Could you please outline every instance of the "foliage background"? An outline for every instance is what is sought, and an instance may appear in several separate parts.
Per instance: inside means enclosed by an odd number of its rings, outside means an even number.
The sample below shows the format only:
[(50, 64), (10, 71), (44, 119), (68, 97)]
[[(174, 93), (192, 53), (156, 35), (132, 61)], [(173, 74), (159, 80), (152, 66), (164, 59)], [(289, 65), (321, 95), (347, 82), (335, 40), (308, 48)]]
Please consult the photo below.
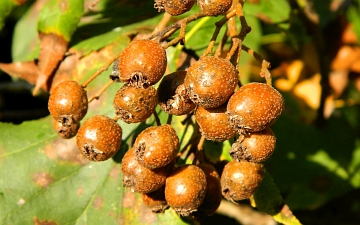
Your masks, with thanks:
[[(286, 100), (286, 111), (273, 127), (277, 140), (276, 152), (265, 165), (285, 202), (303, 224), (358, 224), (360, 220), (360, 137), (359, 76), (360, 70), (355, 66), (359, 64), (360, 5), (358, 1), (343, 0), (319, 1), (252, 0), (245, 3), (245, 16), (252, 30), (245, 41), (246, 45), (261, 53), (271, 63), (275, 87), (281, 91)], [(31, 66), (26, 63), (38, 58), (40, 49), (37, 28), (39, 12), (48, 0), (28, 1), (20, 6), (8, 0), (0, 3), (0, 10), (8, 9), (9, 14), (3, 13), (0, 22), (5, 21), (0, 33), (0, 63), (23, 62), (20, 71), (10, 67), (10, 71), (0, 67), (8, 73), (0, 72), (0, 172), (0, 224), (169, 224), (186, 224), (192, 221), (179, 219), (171, 209), (163, 215), (155, 215), (142, 205), (138, 195), (122, 188), (120, 166), (121, 158), (135, 135), (154, 122), (152, 117), (146, 123), (130, 125), (120, 122), (123, 129), (123, 144), (120, 151), (113, 159), (99, 163), (90, 162), (82, 158), (77, 152), (74, 140), (60, 140), (52, 127), (52, 122), (47, 110), (48, 93), (43, 91), (33, 98), (31, 92), (35, 84)], [(123, 49), (137, 33), (151, 32), (162, 16), (154, 10), (152, 1), (103, 0), (92, 6), (95, 1), (85, 1), (84, 14), (71, 38), (68, 47), (70, 53), (60, 65), (54, 74), (53, 85), (63, 79), (72, 79), (82, 82)], [(169, 67), (172, 72), (183, 62), (199, 55), (205, 50), (214, 30), (214, 23), (221, 18), (205, 18), (188, 25), (186, 48), (174, 47), (168, 49)], [(206, 220), (202, 224), (216, 224), (220, 221), (230, 223), (259, 224), (260, 219), (268, 218), (244, 215), (250, 202), (245, 201), (239, 206), (225, 205), (244, 217), (235, 221), (230, 213), (224, 214), (224, 210)], [(113, 116), (112, 99), (120, 85), (113, 85), (96, 101), (91, 103), (87, 117), (97, 114)], [(258, 77), (260, 65), (250, 56), (242, 52), (241, 60), (242, 82), (263, 81)], [(231, 143), (216, 144), (206, 141), (204, 148), (209, 161), (229, 160), (227, 153)], [(86, 88), (90, 97), (108, 81), (109, 69)], [(176, 118), (173, 123), (184, 145), (191, 135), (191, 128), (181, 125), (182, 118)], [(339, 53), (350, 46), (353, 51), (344, 56)], [(160, 119), (166, 121), (167, 116), (159, 111)], [(192, 11), (179, 18), (184, 17), (199, 10), (196, 6)]]

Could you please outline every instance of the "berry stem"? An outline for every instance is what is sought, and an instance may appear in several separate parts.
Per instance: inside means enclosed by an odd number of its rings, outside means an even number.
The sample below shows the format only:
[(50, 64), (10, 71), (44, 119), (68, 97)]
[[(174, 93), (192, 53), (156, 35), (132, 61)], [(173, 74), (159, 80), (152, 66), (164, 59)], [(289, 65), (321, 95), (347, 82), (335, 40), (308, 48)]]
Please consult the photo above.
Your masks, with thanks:
[(168, 115), (167, 124), (171, 125), (172, 119), (172, 114), (170, 114)]
[(155, 121), (157, 125), (157, 126), (161, 126), (161, 122), (157, 113), (156, 110), (155, 110), (153, 114), (155, 119)]
[(164, 29), (169, 21), (170, 21), (171, 17), (172, 17), (169, 13), (165, 12), (162, 19), (161, 20), (155, 28), (153, 32), (151, 33), (154, 34)]
[(178, 30), (181, 26), (183, 24), (187, 24), (201, 18), (207, 16), (203, 13), (197, 13), (190, 16), (180, 20), (175, 23), (152, 35), (148, 38), (150, 40), (158, 37), (161, 40), (167, 37), (168, 37)]
[(215, 56), (220, 57), (220, 56), (222, 52), (226, 42), (229, 36), (229, 32), (227, 27), (226, 30), (220, 42), (217, 47), (216, 51), (215, 52)]
[(222, 27), (228, 20), (236, 15), (236, 10), (232, 10), (232, 11), (228, 13), (219, 21), (215, 23), (216, 27), (215, 31), (214, 32), (210, 42), (207, 48), (203, 54), (202, 56), (204, 56), (209, 55), (212, 51), (216, 41), (218, 35)]
[(105, 93), (105, 91), (113, 82), (113, 80), (109, 80), (103, 87), (90, 98), (89, 97), (88, 103), (92, 102), (94, 99), (98, 100), (96, 99), (100, 99), (99, 98), (104, 91)]
[(110, 60), (107, 63), (106, 62), (104, 66), (99, 69), (90, 77), (82, 84), (82, 85), (85, 89), (90, 82), (91, 82), (98, 76), (103, 72), (108, 69), (109, 66), (119, 57), (121, 53), (120, 53), (114, 57), (114, 58)]
[(194, 165), (199, 164), (204, 162), (204, 156), (203, 145), (205, 141), (205, 138), (202, 134), (201, 137), (198, 143), (197, 148), (195, 153), (195, 157), (193, 161), (193, 163)]
[(242, 50), (246, 51), (246, 52), (252, 56), (258, 61), (262, 64), (260, 74), (260, 76), (265, 78), (267, 84), (271, 86), (272, 85), (271, 74), (268, 69), (270, 68), (270, 63), (268, 62), (259, 54), (245, 45), (242, 45)]
[(182, 21), (180, 24), (180, 32), (179, 36), (174, 39), (166, 44), (164, 47), (165, 49), (180, 42), (181, 42), (183, 46), (185, 42), (186, 25), (186, 21)]

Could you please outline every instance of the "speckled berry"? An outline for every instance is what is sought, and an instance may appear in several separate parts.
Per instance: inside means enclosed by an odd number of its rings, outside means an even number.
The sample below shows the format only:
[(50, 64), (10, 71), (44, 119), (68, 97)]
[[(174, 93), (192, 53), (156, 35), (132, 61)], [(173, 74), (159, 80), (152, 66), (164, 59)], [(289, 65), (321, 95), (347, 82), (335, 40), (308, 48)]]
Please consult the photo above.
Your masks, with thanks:
[(55, 129), (57, 133), (60, 137), (65, 139), (69, 139), (73, 137), (77, 134), (78, 130), (80, 127), (80, 122), (74, 123), (73, 122), (70, 126), (66, 126), (59, 122), (54, 119), (53, 122), (54, 129)]
[(180, 15), (190, 10), (194, 4), (195, 2), (195, 0), (155, 0), (155, 4), (154, 7), (160, 12), (165, 11), (171, 15), (174, 16)]
[(141, 193), (149, 193), (155, 191), (165, 184), (166, 179), (168, 175), (172, 170), (174, 163), (170, 163), (164, 167), (159, 168), (152, 170), (140, 165), (137, 160), (134, 153), (134, 148), (130, 148), (125, 154), (122, 160), (122, 166), (121, 164), (123, 186), (129, 188), (133, 191)]
[(230, 9), (232, 4), (232, 0), (198, 0), (198, 5), (202, 12), (206, 14), (208, 16), (217, 16), (225, 13)]
[(178, 150), (179, 142), (176, 132), (170, 125), (166, 124), (159, 126), (152, 126), (147, 128), (140, 133), (137, 137), (134, 144), (135, 155), (139, 163), (140, 164), (150, 169), (153, 169), (165, 166), (174, 160), (176, 156)]
[(116, 81), (120, 81), (132, 86), (139, 87), (147, 87), (156, 84), (162, 77), (165, 72), (167, 64), (167, 61), (165, 49), (158, 42), (151, 40), (144, 39), (142, 40), (136, 40), (132, 42), (124, 49), (119, 58), (113, 65), (113, 71), (109, 78)]
[(114, 155), (119, 149), (121, 144), (122, 136), (122, 130), (120, 126), (117, 122), (110, 118), (106, 116), (100, 115), (95, 115), (86, 120), (83, 124), (79, 129), (76, 138), (76, 142), (78, 149), (83, 156), (92, 161), (103, 161), (108, 159)]
[(261, 182), (263, 178), (264, 174), (264, 169), (262, 164), (255, 163), (244, 161), (236, 162), (238, 161), (230, 161), (224, 168), (221, 176), (221, 180), (222, 194), (226, 199), (231, 201), (235, 203), (248, 198), (254, 193)]
[(220, 205), (222, 198), (221, 188), (220, 181), (220, 177), (216, 170), (214, 166), (208, 163), (203, 163), (198, 165), (198, 167), (202, 169), (204, 172), (206, 177), (207, 185), (207, 189), (205, 197), (202, 203), (199, 207), (197, 211), (192, 213), (191, 216), (200, 221), (206, 217), (211, 215), (217, 210)]
[(200, 106), (196, 109), (195, 114), (196, 120), (199, 125), (202, 135), (208, 140), (218, 142), (222, 142), (229, 139), (234, 137), (236, 135), (236, 131), (232, 127), (229, 122), (226, 113), (225, 115), (226, 109), (226, 103), (215, 108), (206, 109)]
[(165, 198), (168, 203), (179, 215), (186, 216), (195, 211), (197, 211), (198, 207), (201, 205), (206, 194), (206, 186), (207, 186), (205, 173), (198, 167), (194, 165), (182, 165), (174, 170), (169, 176), (166, 180), (165, 189)]
[(83, 87), (75, 81), (69, 81), (64, 81), (60, 83), (51, 91), (48, 103), (48, 108), (53, 118), (64, 126), (69, 126), (78, 122), (86, 115), (88, 108), (88, 101), (87, 97), (86, 92)]
[(239, 138), (236, 142), (234, 142), (229, 152), (229, 153), (233, 159), (238, 161), (242, 160), (246, 160), (252, 162), (256, 162), (260, 163), (265, 161), (270, 158), (274, 151), (276, 143), (276, 138), (273, 132), (270, 128), (268, 128), (262, 131), (254, 133), (250, 133), (243, 138)]
[(159, 103), (158, 103), (162, 110), (169, 114), (176, 115), (184, 115), (190, 113), (196, 106), (188, 97), (183, 83), (187, 72), (181, 70), (167, 75), (163, 77), (157, 90), (159, 98)]
[(235, 68), (229, 61), (219, 57), (209, 56), (203, 57), (188, 68), (187, 74), (184, 81), (184, 84), (189, 97), (196, 105), (201, 106), (205, 108), (214, 108), (219, 106), (225, 103), (234, 92), (236, 86), (238, 81), (237, 72)]
[(153, 211), (151, 212), (158, 213), (163, 213), (169, 206), (166, 201), (164, 192), (165, 190), (165, 186), (162, 186), (162, 187), (155, 191), (150, 193), (143, 193), (141, 197), (142, 197), (143, 203)]
[(284, 110), (284, 100), (281, 94), (271, 86), (264, 83), (257, 83), (255, 82), (246, 84), (242, 87), (230, 97), (227, 107), (227, 114), (230, 122), (234, 129), (236, 129), (238, 133), (255, 132), (263, 130), (272, 125), (278, 118)]
[(156, 107), (158, 100), (158, 96), (156, 90), (151, 86), (144, 88), (139, 88), (131, 86), (123, 85), (117, 92), (114, 98), (113, 105), (116, 111), (116, 115), (122, 120), (127, 123), (136, 123), (144, 121), (152, 115)]

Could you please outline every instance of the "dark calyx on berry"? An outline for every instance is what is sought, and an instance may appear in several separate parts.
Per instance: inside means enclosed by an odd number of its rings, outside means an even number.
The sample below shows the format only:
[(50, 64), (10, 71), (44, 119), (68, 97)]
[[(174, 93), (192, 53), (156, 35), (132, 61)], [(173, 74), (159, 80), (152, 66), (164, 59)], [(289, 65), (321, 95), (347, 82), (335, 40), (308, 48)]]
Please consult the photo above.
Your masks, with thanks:
[(117, 92), (114, 98), (113, 105), (114, 106), (116, 115), (122, 120), (127, 123), (132, 123), (143, 122), (152, 115), (157, 105), (158, 101), (158, 96), (156, 90), (151, 86), (145, 88), (141, 88), (125, 85), (124, 84)]
[(75, 81), (67, 80), (69, 81), (64, 81), (58, 84), (55, 88), (51, 90), (49, 99), (48, 104), (48, 108), (53, 118), (64, 126), (70, 126), (77, 123), (81, 121), (86, 114), (88, 109), (88, 101), (87, 97), (86, 92), (82, 86)]
[(196, 120), (199, 125), (202, 135), (208, 140), (218, 142), (222, 142), (228, 140), (236, 135), (236, 131), (232, 127), (229, 122), (226, 113), (226, 103), (218, 107), (206, 109), (200, 106), (196, 108), (195, 114)]
[(139, 163), (140, 164), (150, 169), (160, 168), (165, 166), (174, 160), (177, 154), (179, 144), (179, 140), (177, 136), (176, 132), (169, 124), (165, 124), (160, 126), (152, 126), (147, 128), (140, 133), (137, 137), (134, 144), (135, 154)]
[(57, 133), (60, 137), (65, 139), (69, 139), (73, 137), (77, 134), (78, 130), (80, 127), (80, 122), (75, 123), (71, 123), (71, 125), (69, 126), (63, 125), (65, 124), (59, 122), (54, 119), (53, 122), (54, 129), (55, 129)]
[(194, 165), (190, 165), (186, 164), (180, 166), (173, 171), (166, 180), (165, 189), (165, 198), (168, 203), (179, 215), (184, 216), (189, 216), (193, 212), (197, 211), (198, 207), (202, 204), (206, 194), (206, 186), (207, 186), (205, 173), (198, 167)]
[(181, 70), (164, 76), (157, 90), (159, 98), (159, 105), (163, 111), (169, 114), (176, 115), (184, 115), (190, 113), (196, 106), (189, 98), (187, 95), (184, 84), (183, 85), (186, 74), (186, 71)]
[(158, 168), (153, 170), (145, 167), (139, 164), (137, 159), (135, 156), (133, 147), (125, 153), (123, 158), (121, 167), (123, 176), (122, 180), (123, 182), (123, 186), (131, 189), (132, 191), (142, 193), (149, 193), (157, 190), (164, 185), (167, 177), (172, 170), (174, 163), (173, 161), (164, 167)]
[(275, 89), (269, 85), (264, 83), (254, 83), (247, 83), (243, 86), (230, 97), (227, 107), (227, 113), (229, 121), (233, 127), (238, 133), (257, 132), (265, 129), (273, 124), (278, 118), (284, 110), (284, 100), (281, 94)]
[(207, 15), (208, 16), (217, 16), (225, 13), (230, 9), (232, 4), (232, 0), (198, 0), (198, 5), (201, 11)]
[(174, 16), (180, 15), (190, 10), (194, 4), (195, 2), (195, 0), (155, 0), (154, 8), (161, 12), (165, 11), (171, 15)]
[(225, 103), (230, 97), (234, 92), (236, 85), (237, 87), (238, 79), (237, 72), (234, 66), (227, 60), (219, 57), (209, 56), (204, 56), (188, 68), (184, 83), (187, 93), (189, 97), (196, 105), (201, 106), (205, 108), (214, 108), (219, 106)]
[(262, 164), (255, 163), (244, 161), (236, 162), (238, 161), (231, 161), (227, 164), (226, 164), (222, 173), (221, 178), (222, 195), (228, 200), (237, 203), (237, 202), (248, 198), (255, 192), (257, 188), (260, 184), (263, 178), (264, 174), (264, 169)]
[(76, 137), (76, 142), (79, 152), (88, 159), (94, 161), (103, 161), (108, 159), (112, 157), (119, 149), (121, 144), (122, 138), (122, 130), (120, 126), (117, 122), (110, 118), (106, 116), (100, 115), (95, 115), (86, 120), (80, 128)]
[(124, 50), (121, 54), (118, 60), (115, 61), (113, 65), (113, 71), (109, 78), (115, 81), (120, 81), (125, 83), (128, 85), (143, 88), (145, 88), (155, 84), (160, 80), (165, 72), (167, 64), (167, 61), (165, 49), (158, 42), (151, 40), (144, 39), (142, 40), (136, 40), (130, 43)]
[(253, 133), (249, 133), (246, 135), (242, 136), (234, 143), (229, 151), (229, 153), (234, 160), (238, 161), (243, 160), (260, 163), (265, 161), (270, 158), (273, 153), (275, 149), (276, 142), (276, 138), (274, 134), (270, 128), (268, 128), (262, 131)]

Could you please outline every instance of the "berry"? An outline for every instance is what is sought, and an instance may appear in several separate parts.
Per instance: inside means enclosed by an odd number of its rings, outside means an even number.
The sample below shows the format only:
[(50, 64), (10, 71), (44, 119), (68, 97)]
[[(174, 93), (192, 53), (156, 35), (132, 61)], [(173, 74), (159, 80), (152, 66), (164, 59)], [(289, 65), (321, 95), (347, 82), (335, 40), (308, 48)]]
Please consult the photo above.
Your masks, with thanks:
[(202, 12), (206, 14), (208, 16), (217, 16), (225, 13), (230, 9), (232, 4), (232, 0), (198, 0), (198, 5)]
[(214, 166), (208, 163), (202, 163), (204, 164), (199, 164), (198, 167), (202, 169), (205, 174), (206, 178), (207, 186), (206, 190), (207, 189), (205, 197), (202, 203), (199, 207), (197, 211), (192, 213), (191, 217), (192, 216), (199, 220), (201, 220), (208, 216), (212, 215), (218, 208), (220, 205), (222, 198), (221, 188), (220, 181), (220, 177), (216, 170)]
[(205, 108), (214, 108), (219, 106), (225, 103), (234, 92), (236, 86), (238, 81), (237, 73), (235, 68), (229, 61), (222, 58), (210, 56), (203, 57), (188, 68), (187, 74), (184, 81), (184, 84), (189, 97), (196, 105), (201, 106)]
[(226, 111), (226, 103), (220, 106), (215, 108), (206, 109), (200, 106), (196, 109), (195, 114), (197, 123), (199, 124), (200, 130), (202, 134), (206, 139), (218, 142), (222, 142), (229, 139), (234, 137), (236, 135), (236, 131), (232, 128), (225, 113)]
[(195, 0), (155, 0), (155, 4), (154, 7), (160, 12), (164, 11), (164, 10), (171, 15), (174, 16), (180, 15), (190, 10), (191, 9), (195, 2)]
[(130, 148), (125, 154), (122, 160), (122, 164), (121, 166), (123, 178), (122, 179), (124, 187), (128, 187), (133, 191), (141, 193), (149, 193), (155, 191), (165, 184), (166, 179), (168, 175), (172, 170), (174, 163), (170, 163), (166, 166), (152, 170), (140, 165), (137, 160), (134, 153), (134, 148)]
[(157, 90), (159, 98), (159, 104), (162, 110), (169, 114), (176, 115), (184, 115), (190, 113), (194, 109), (196, 105), (192, 102), (186, 94), (185, 88), (183, 83), (186, 75), (186, 71), (180, 71), (182, 70), (169, 74), (163, 77), (161, 81)]
[(124, 50), (121, 54), (118, 60), (114, 62), (113, 69), (113, 73), (109, 76), (116, 81), (120, 81), (132, 86), (139, 87), (147, 87), (157, 83), (162, 77), (165, 72), (167, 64), (166, 52), (162, 46), (158, 42), (151, 40), (136, 40), (129, 44)]
[(168, 164), (175, 159), (178, 150), (179, 140), (174, 129), (168, 124), (165, 124), (161, 126), (152, 126), (147, 128), (140, 133), (137, 137), (134, 144), (135, 154), (138, 161), (142, 166), (152, 169), (163, 167)]
[(281, 114), (284, 109), (284, 100), (281, 94), (274, 88), (264, 83), (257, 83), (253, 82), (245, 85), (239, 88), (240, 89), (230, 97), (227, 107), (227, 114), (230, 122), (234, 129), (235, 129), (240, 133), (253, 132), (257, 132), (265, 129), (273, 124)]
[(142, 122), (151, 116), (154, 111), (158, 101), (158, 96), (156, 90), (151, 86), (144, 88), (139, 88), (131, 86), (123, 85), (117, 92), (114, 98), (113, 105), (115, 109), (117, 116), (122, 120), (127, 123), (133, 123)]
[(95, 115), (86, 120), (83, 124), (79, 129), (76, 138), (76, 142), (79, 152), (88, 159), (94, 161), (103, 161), (108, 159), (113, 156), (117, 152), (120, 147), (121, 142), (122, 138), (122, 130), (120, 126), (117, 122), (110, 118), (106, 116), (100, 115)]
[(235, 203), (238, 201), (246, 199), (250, 197), (255, 191), (258, 186), (261, 182), (264, 175), (264, 169), (262, 164), (255, 163), (244, 161), (236, 162), (238, 161), (231, 161), (227, 164), (226, 164), (222, 173), (221, 178), (222, 195), (227, 199)]
[(143, 203), (148, 207), (155, 213), (162, 213), (169, 207), (166, 201), (164, 192), (165, 190), (165, 186), (163, 185), (162, 187), (155, 191), (150, 193), (143, 193), (142, 196)]
[(187, 216), (191, 213), (197, 210), (202, 203), (206, 193), (206, 177), (203, 171), (198, 167), (194, 165), (190, 165), (186, 164), (188, 165), (183, 165), (175, 169), (169, 176), (166, 180), (165, 189), (165, 198), (168, 203), (179, 215), (183, 216)]
[(48, 103), (48, 108), (53, 118), (64, 126), (70, 126), (80, 121), (86, 115), (88, 108), (88, 102), (86, 92), (83, 87), (75, 81), (69, 81), (64, 81), (60, 83), (51, 91)]
[(234, 143), (229, 151), (229, 153), (234, 160), (238, 161), (243, 160), (247, 160), (247, 161), (260, 163), (266, 161), (271, 156), (274, 151), (276, 143), (276, 139), (273, 131), (269, 128), (262, 131), (254, 133), (250, 133), (243, 139), (240, 138)]
[(55, 120), (53, 120), (53, 124), (54, 128), (60, 137), (65, 139), (69, 139), (75, 136), (77, 133), (80, 126), (80, 122), (74, 123), (73, 123), (69, 126), (65, 126), (61, 123)]

